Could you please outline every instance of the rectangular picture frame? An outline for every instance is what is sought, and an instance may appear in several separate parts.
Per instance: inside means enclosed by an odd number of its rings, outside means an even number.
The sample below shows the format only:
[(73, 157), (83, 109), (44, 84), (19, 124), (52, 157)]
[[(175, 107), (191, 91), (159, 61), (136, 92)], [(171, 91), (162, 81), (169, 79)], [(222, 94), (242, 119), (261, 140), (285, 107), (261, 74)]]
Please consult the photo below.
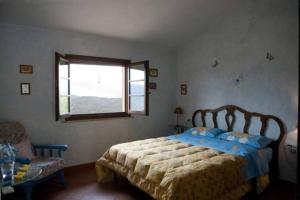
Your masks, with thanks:
[(150, 68), (149, 71), (149, 76), (152, 77), (158, 77), (158, 69), (154, 68)]
[(181, 95), (187, 95), (187, 84), (181, 84), (180, 87)]
[(20, 73), (25, 74), (32, 74), (33, 72), (33, 67), (34, 66), (30, 65), (21, 64), (20, 67)]
[(31, 84), (29, 83), (21, 83), (20, 86), (21, 91), (21, 95), (30, 95), (31, 93)]
[(157, 89), (157, 85), (156, 82), (150, 82), (149, 85), (149, 89), (153, 89), (151, 90)]

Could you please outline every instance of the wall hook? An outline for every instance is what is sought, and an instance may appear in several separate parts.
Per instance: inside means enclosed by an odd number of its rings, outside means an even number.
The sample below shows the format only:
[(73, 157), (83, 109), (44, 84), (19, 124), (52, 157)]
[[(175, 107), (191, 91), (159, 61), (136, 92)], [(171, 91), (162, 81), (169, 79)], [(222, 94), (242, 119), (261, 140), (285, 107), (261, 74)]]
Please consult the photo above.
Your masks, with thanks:
[(270, 61), (274, 59), (274, 57), (275, 56), (271, 55), (271, 53), (267, 52), (266, 59), (268, 59)]
[(214, 68), (216, 68), (219, 64), (217, 60), (215, 60), (215, 63), (211, 66)]

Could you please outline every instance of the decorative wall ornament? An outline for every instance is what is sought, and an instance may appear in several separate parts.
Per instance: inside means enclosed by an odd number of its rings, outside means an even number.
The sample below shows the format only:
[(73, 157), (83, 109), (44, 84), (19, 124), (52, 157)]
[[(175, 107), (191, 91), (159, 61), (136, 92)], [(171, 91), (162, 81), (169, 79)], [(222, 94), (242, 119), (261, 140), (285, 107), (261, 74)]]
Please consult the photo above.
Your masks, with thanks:
[(158, 77), (158, 69), (152, 68), (150, 68), (149, 71), (149, 76), (152, 77)]
[(267, 52), (266, 59), (268, 59), (270, 61), (274, 59), (274, 57), (271, 53)]
[(217, 60), (215, 60), (215, 63), (210, 67), (216, 68), (219, 64)]
[(20, 67), (20, 73), (27, 74), (32, 74), (33, 72), (33, 66), (31, 65), (27, 65), (21, 64)]
[(243, 74), (239, 74), (239, 75), (235, 80), (235, 85), (237, 85), (241, 83), (244, 79)]
[(187, 95), (187, 84), (181, 84), (180, 87), (181, 91), (181, 95)]

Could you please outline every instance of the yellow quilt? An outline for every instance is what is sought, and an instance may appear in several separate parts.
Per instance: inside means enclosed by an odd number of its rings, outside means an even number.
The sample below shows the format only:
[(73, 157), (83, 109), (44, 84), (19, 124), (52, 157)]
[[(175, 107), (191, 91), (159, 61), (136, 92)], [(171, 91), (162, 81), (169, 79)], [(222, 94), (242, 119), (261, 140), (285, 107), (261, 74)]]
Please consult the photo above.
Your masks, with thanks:
[(120, 144), (112, 146), (96, 163), (96, 168), (98, 181), (102, 181), (114, 171), (128, 179), (131, 183), (149, 194), (154, 198), (160, 200), (235, 200), (239, 199), (245, 194), (251, 190), (251, 185), (244, 181), (242, 167), (247, 162), (242, 157), (223, 153), (216, 150), (198, 146), (193, 146), (177, 141), (170, 140), (164, 137), (149, 139)]

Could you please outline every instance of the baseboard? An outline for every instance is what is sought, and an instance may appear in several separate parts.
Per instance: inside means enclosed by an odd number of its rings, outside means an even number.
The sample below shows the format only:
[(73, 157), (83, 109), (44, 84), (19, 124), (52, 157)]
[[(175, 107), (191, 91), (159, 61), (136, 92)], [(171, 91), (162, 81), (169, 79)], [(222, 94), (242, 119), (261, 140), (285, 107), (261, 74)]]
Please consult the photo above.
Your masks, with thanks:
[(95, 162), (89, 162), (91, 163), (87, 163), (73, 166), (65, 167), (64, 169), (64, 173), (67, 174), (73, 174), (74, 172), (83, 171), (87, 169), (90, 169), (95, 168)]

